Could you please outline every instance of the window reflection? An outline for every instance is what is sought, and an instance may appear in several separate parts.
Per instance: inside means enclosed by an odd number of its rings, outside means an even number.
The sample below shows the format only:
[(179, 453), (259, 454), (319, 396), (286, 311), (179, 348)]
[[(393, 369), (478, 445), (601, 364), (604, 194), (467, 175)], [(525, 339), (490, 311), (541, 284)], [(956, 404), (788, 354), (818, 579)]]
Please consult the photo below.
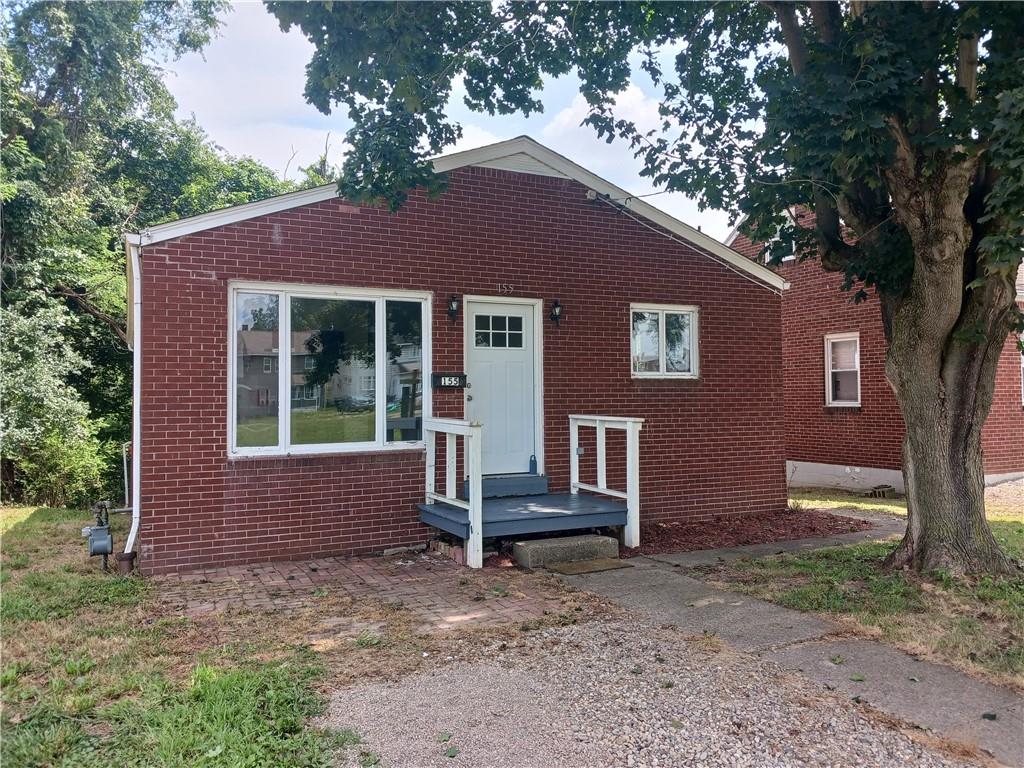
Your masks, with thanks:
[(386, 386), (387, 405), (386, 428), (386, 438), (387, 442), (418, 440), (422, 438), (422, 385), (423, 365), (421, 303), (387, 300), (386, 305), (387, 337)]
[(235, 300), (236, 370), (235, 395), (236, 445), (243, 447), (265, 447), (279, 445), (278, 421), (279, 385), (278, 381), (279, 361), (279, 300), (278, 295), (238, 292)]
[(692, 372), (691, 361), (691, 317), (689, 313), (665, 313), (666, 345), (666, 368), (667, 372), (686, 373)]
[(633, 372), (659, 372), (659, 314), (655, 312), (632, 312), (632, 354)]
[(370, 442), (376, 440), (375, 401), (375, 302), (345, 299), (293, 298), (290, 303), (291, 309), (291, 443), (295, 445), (360, 442)]

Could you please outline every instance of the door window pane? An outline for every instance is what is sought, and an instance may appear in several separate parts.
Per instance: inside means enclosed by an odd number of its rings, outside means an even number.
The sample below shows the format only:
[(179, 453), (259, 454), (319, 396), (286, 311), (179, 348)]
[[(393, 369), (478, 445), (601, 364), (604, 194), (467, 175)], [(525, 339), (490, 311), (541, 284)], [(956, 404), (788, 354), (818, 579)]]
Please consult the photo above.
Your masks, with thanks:
[[(293, 445), (369, 442), (376, 440), (375, 392), (364, 388), (365, 377), (375, 375), (375, 302), (347, 299), (291, 298), (291, 382), (293, 389), (290, 410), (291, 427), (290, 440)], [(311, 369), (304, 362), (307, 356), (313, 360)]]
[(386, 438), (388, 442), (422, 440), (422, 381), (423, 375), (422, 324), (422, 304), (418, 302), (395, 301), (387, 300), (386, 305), (387, 331), (387, 401)]
[(476, 315), (474, 322), (475, 346), (482, 348), (524, 348), (523, 318), (519, 316), (491, 315)]
[(632, 361), (633, 371), (639, 373), (652, 372), (659, 373), (660, 339), (659, 316), (657, 312), (632, 312)]
[(235, 387), (235, 431), (236, 445), (240, 447), (261, 447), (276, 446), (280, 443), (278, 423), (279, 384), (276, 364), (279, 353), (279, 299), (278, 295), (241, 292), (236, 294), (235, 329), (236, 378)]
[(666, 371), (674, 373), (687, 373), (692, 372), (691, 354), (691, 315), (687, 313), (665, 313), (666, 335)]

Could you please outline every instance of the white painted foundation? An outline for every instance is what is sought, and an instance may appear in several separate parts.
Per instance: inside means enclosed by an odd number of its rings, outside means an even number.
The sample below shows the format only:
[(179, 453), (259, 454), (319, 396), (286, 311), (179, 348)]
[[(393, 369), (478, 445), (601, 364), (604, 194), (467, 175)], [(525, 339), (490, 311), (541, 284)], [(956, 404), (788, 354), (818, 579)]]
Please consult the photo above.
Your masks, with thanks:
[(787, 478), (790, 487), (815, 487), (838, 488), (853, 490), (867, 490), (880, 485), (890, 485), (899, 493), (904, 493), (904, 483), (901, 470), (883, 469), (850, 465), (839, 465), (809, 462), (787, 461)]
[[(787, 461), (787, 477), (789, 487), (814, 487), (837, 488), (852, 490), (868, 490), (879, 485), (890, 485), (899, 493), (905, 493), (904, 481), (901, 470), (795, 461)], [(985, 483), (989, 486), (1024, 478), (1024, 472), (985, 475)]]

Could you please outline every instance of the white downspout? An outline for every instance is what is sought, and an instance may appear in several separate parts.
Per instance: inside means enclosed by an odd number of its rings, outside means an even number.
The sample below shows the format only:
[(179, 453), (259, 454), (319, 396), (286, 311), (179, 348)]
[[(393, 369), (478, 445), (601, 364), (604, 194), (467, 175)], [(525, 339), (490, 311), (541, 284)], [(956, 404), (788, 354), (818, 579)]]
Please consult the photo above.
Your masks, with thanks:
[(140, 525), (141, 461), (141, 403), (142, 381), (142, 289), (140, 252), (142, 242), (130, 242), (131, 236), (126, 236), (126, 247), (131, 268), (132, 306), (130, 307), (132, 322), (132, 340), (133, 362), (132, 385), (132, 432), (131, 447), (132, 451), (131, 498), (132, 522), (125, 546), (125, 554), (133, 552), (135, 547)]

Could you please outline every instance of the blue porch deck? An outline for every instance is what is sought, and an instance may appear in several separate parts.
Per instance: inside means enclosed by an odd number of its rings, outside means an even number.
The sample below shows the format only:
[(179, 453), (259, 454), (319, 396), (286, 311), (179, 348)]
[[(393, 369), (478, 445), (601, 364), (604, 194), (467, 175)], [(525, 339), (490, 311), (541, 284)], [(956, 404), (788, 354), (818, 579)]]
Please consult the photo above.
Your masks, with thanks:
[[(511, 536), (534, 533), (575, 530), (588, 528), (626, 525), (627, 507), (614, 499), (584, 494), (570, 494), (566, 493), (502, 498), (485, 498), (482, 503), (483, 538)], [(468, 511), (445, 503), (418, 504), (421, 522), (463, 539), (469, 539)]]

